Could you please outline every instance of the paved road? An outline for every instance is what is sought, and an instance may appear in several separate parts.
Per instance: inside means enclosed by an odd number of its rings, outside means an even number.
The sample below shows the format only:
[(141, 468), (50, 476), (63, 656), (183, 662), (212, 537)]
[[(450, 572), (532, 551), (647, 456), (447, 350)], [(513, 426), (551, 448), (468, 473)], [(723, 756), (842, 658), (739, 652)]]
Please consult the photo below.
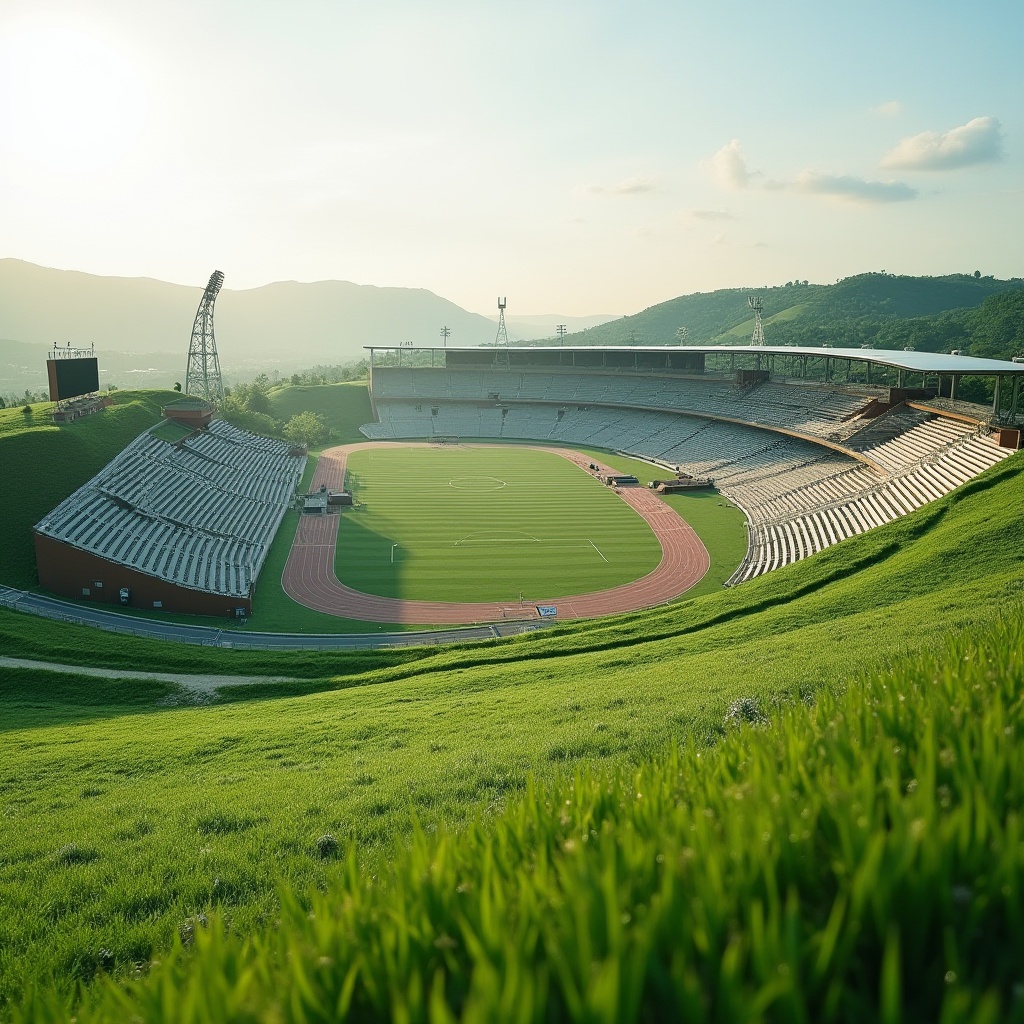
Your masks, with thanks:
[(43, 617), (147, 638), (233, 649), (311, 650), (370, 649), (442, 644), (499, 638), (542, 628), (547, 624), (541, 621), (497, 623), (489, 625), (409, 632), (384, 632), (349, 634), (293, 634), (228, 630), (211, 627), (185, 625), (126, 615), (99, 607), (79, 605), (46, 596), (0, 586), (0, 606)]

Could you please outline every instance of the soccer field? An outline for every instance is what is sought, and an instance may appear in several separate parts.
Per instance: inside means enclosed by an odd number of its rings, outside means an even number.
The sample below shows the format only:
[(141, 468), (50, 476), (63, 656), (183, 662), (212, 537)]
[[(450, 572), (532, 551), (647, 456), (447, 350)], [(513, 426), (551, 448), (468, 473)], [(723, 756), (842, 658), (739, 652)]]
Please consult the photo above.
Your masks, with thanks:
[(533, 601), (606, 589), (638, 579), (654, 569), (661, 559), (661, 547), (648, 525), (613, 492), (558, 454), (522, 448), (392, 448), (354, 452), (349, 459), (347, 480), (358, 506), (342, 515), (334, 570), (341, 582), (362, 592), (410, 600), (479, 601)]

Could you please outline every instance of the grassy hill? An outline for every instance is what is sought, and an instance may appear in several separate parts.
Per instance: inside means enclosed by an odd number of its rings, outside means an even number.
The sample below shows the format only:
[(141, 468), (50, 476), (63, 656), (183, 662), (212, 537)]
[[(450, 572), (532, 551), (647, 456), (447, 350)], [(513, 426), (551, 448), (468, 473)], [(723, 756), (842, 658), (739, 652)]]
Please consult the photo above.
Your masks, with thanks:
[[(1018, 789), (991, 780), (1016, 777), (1017, 684), (1004, 683), (1019, 624), (922, 663), (915, 651), (942, 651), (951, 630), (991, 628), (1001, 607), (1017, 621), (1024, 576), (1023, 482), (1019, 455), (931, 507), (736, 590), (650, 613), (498, 643), (363, 656), (249, 654), (161, 645), (40, 623), (23, 633), (24, 617), (0, 613), (0, 641), (10, 654), (55, 656), (142, 668), (303, 676), (299, 684), (274, 683), (194, 697), (169, 685), (90, 681), (0, 668), (4, 756), (0, 829), (0, 993), (19, 1000), (35, 979), (68, 994), (75, 979), (130, 973), (217, 917), (228, 936), (160, 973), (141, 997), (155, 1020), (172, 983), (212, 1009), (288, 1000), (283, 1019), (302, 1020), (291, 999), (351, 1000), (353, 1019), (399, 1013), (404, 1001), (431, 998), (465, 1010), (472, 997), (493, 1017), (503, 978), (561, 1016), (587, 1017), (572, 1000), (593, 1000), (593, 1019), (629, 1019), (637, 1005), (672, 1007), (677, 999), (739, 999), (742, 1008), (801, 998), (811, 1019), (845, 1019), (834, 1006), (961, 998), (976, 1008), (987, 985), (1008, 992), (1006, 959), (979, 957), (976, 944), (929, 945), (965, 915), (997, 939), (988, 950), (1012, 949), (1018, 918), (992, 904), (1003, 883), (1018, 891), (1019, 844), (1003, 858), (991, 846), (1021, 811)], [(779, 707), (774, 727), (708, 751), (733, 705), (750, 718)], [(964, 988), (932, 991), (916, 965), (934, 957)], [(296, 923), (317, 888), (322, 929), (309, 932)], [(277, 974), (282, 948), (309, 984)], [(592, 962), (607, 980), (580, 988)], [(934, 896), (970, 885), (968, 902)], [(819, 697), (846, 687), (853, 696), (844, 704)], [(392, 963), (376, 953), (384, 948), (408, 949)], [(866, 713), (857, 693), (872, 675)], [(987, 658), (968, 674), (963, 657)], [(684, 932), (670, 925), (687, 906)], [(798, 706), (818, 696), (813, 716)]]
[[(224, 370), (249, 364), (254, 360), (278, 360), (288, 368), (323, 359), (326, 352), (337, 362), (363, 358), (365, 344), (435, 343), (441, 326), (447, 324), (461, 345), (492, 343), (496, 332), (492, 322), (424, 289), (378, 287), (341, 281), (277, 282), (256, 288), (235, 290), (229, 275), (216, 306), (217, 342)], [(103, 348), (136, 353), (177, 353), (183, 370), (189, 331), (208, 278), (204, 276), (187, 286), (143, 278), (110, 277), (42, 267), (16, 259), (0, 259), (0, 337), (27, 344), (50, 345), (54, 339), (86, 346), (102, 339)]]
[[(1018, 823), (1024, 800), (1022, 629), (1019, 606), (1010, 617), (952, 640), (933, 654), (896, 659), (887, 669), (821, 695), (813, 709), (797, 701), (766, 715), (754, 702), (737, 702), (724, 717), (726, 736), (713, 749), (684, 743), (636, 768), (579, 770), (571, 780), (532, 786), (496, 819), (478, 818), (468, 829), (415, 833), (410, 846), (370, 872), (328, 832), (292, 855), (332, 867), (324, 891), (301, 898), (286, 892), (275, 925), (250, 931), (213, 897), (210, 914), (186, 919), (173, 950), (140, 979), (125, 983), (103, 976), (74, 1013), (78, 1022), (142, 1019), (150, 1022), (376, 1020), (651, 1021), (997, 1021), (1021, 1019), (1019, 950), (1024, 939), (1024, 863)], [(260, 823), (208, 815), (198, 820), (204, 835), (260, 829)], [(29, 1000), (25, 1020), (64, 1021), (69, 1011), (58, 1000)], [(94, 877), (100, 850), (77, 848), (65, 872)], [(114, 972), (123, 951), (106, 947), (92, 955), (91, 969)], [(145, 905), (144, 895), (131, 893), (127, 906)]]
[(368, 386), (365, 381), (312, 386), (296, 385), (284, 385), (269, 391), (270, 413), (274, 418), (284, 422), (300, 412), (311, 411), (321, 416), (332, 432), (331, 443), (346, 443), (365, 440), (358, 430), (359, 426), (374, 420), (369, 398)]
[[(868, 273), (841, 280), (833, 285), (805, 285), (799, 282), (758, 290), (763, 297), (768, 344), (856, 346), (872, 342), (878, 347), (902, 347), (903, 336), (897, 328), (890, 336), (885, 330), (900, 322), (915, 319), (921, 348), (931, 347), (922, 341), (933, 333), (946, 338), (934, 319), (955, 310), (962, 314), (978, 308), (991, 297), (1022, 289), (1022, 280), (1003, 281), (968, 275), (952, 275), (931, 278)], [(676, 330), (684, 324), (689, 329), (687, 344), (724, 344), (748, 342), (753, 325), (746, 299), (756, 289), (735, 289), (681, 296), (632, 315), (567, 337), (567, 343), (591, 345), (676, 344)], [(969, 346), (969, 336), (960, 345)]]

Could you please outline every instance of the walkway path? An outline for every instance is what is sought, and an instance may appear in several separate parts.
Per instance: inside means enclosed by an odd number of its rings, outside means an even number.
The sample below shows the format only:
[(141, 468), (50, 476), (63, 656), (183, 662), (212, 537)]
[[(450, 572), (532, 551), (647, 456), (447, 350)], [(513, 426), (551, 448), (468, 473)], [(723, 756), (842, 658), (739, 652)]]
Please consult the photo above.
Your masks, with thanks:
[(34, 660), (0, 656), (0, 667), (50, 671), (108, 679), (112, 678), (140, 680), (153, 680), (175, 684), (195, 693), (211, 694), (223, 687), (271, 683), (287, 683), (303, 681), (291, 677), (277, 676), (252, 676), (206, 675), (115, 669), (52, 663)]

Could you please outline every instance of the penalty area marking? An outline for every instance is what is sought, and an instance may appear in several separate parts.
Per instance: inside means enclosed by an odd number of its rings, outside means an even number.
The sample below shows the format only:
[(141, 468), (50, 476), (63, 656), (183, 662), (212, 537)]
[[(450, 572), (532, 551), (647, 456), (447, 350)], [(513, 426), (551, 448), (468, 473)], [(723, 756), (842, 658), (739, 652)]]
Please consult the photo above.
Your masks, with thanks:
[(524, 533), (519, 533), (500, 535), (474, 533), (465, 536), (456, 541), (453, 546), (459, 546), (471, 544), (542, 543), (540, 539)]

